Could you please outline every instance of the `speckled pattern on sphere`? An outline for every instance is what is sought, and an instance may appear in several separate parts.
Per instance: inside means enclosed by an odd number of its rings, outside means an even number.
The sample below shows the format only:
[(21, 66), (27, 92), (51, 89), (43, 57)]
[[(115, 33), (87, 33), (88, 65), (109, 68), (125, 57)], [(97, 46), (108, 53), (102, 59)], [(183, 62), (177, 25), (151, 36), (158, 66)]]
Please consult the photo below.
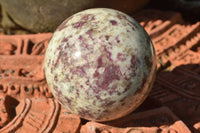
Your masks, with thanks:
[(144, 101), (151, 89), (156, 69), (155, 55), (153, 46), (149, 37), (142, 27), (134, 19), (123, 13), (115, 10), (102, 8), (95, 9), (89, 9), (78, 13), (65, 20), (57, 29), (53, 35), (48, 46), (45, 57), (45, 73), (48, 84), (53, 94), (61, 104), (73, 113), (90, 120), (103, 121), (112, 120), (123, 116), (129, 113), (135, 109)]

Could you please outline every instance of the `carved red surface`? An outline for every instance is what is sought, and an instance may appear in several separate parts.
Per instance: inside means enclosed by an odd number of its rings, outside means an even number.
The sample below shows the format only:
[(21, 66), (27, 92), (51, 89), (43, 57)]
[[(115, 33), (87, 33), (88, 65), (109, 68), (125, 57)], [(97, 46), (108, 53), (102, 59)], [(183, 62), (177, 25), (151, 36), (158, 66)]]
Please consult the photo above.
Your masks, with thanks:
[(186, 23), (182, 18), (180, 13), (172, 12), (164, 12), (156, 10), (145, 10), (133, 15), (147, 31), (151, 37), (154, 44), (157, 56), (157, 61), (158, 71), (155, 83), (151, 92), (148, 98), (138, 109), (127, 116), (113, 121), (101, 123), (84, 120), (70, 113), (59, 104), (53, 97), (46, 83), (43, 67), (44, 54), (52, 33), (29, 35), (1, 35), (0, 38), (0, 132), (4, 133), (11, 132), (17, 132), (21, 133), (32, 132), (53, 132), (57, 133), (64, 132), (79, 132), (83, 133), (88, 132), (98, 132), (126, 133), (133, 132), (156, 133), (179, 132), (177, 133), (200, 132), (200, 74), (200, 21), (193, 24)]

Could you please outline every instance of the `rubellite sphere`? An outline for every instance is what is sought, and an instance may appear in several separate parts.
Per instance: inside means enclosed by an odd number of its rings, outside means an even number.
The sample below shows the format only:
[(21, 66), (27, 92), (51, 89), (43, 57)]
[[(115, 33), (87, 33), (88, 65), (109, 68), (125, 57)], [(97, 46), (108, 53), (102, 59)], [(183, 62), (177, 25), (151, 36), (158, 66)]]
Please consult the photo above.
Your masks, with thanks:
[(45, 74), (47, 82), (53, 94), (60, 104), (71, 112), (78, 115), (83, 118), (90, 120), (101, 121), (106, 121), (116, 119), (129, 113), (136, 109), (145, 99), (149, 93), (155, 77), (156, 67), (155, 52), (149, 36), (138, 22), (129, 16), (117, 10), (102, 8), (97, 8), (95, 9), (89, 9), (75, 14), (64, 21), (57, 29), (54, 33), (47, 47), (45, 58)]

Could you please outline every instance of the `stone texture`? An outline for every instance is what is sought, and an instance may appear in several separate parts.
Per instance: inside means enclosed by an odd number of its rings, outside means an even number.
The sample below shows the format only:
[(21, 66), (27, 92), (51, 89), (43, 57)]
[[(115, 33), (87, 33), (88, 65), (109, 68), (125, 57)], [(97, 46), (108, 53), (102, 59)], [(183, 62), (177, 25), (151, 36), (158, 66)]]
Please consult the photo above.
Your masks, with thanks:
[[(26, 35), (5, 36), (0, 36), (0, 106), (1, 112), (0, 132), (37, 132), (41, 131), (58, 132), (87, 132), (91, 130), (95, 132), (120, 132), (124, 133), (131, 132), (146, 132), (150, 133), (175, 132), (181, 133), (188, 132), (200, 133), (200, 110), (199, 102), (200, 98), (199, 91), (199, 84), (200, 62), (199, 63), (200, 49), (199, 22), (192, 24), (188, 24), (182, 19), (180, 14), (175, 12), (163, 12), (156, 10), (144, 11), (134, 15), (147, 30), (152, 38), (159, 59), (157, 63), (159, 71), (153, 88), (148, 98), (138, 109), (128, 116), (121, 119), (121, 121), (113, 121), (109, 123), (96, 123), (84, 120), (74, 115), (67, 113), (68, 111), (60, 106), (53, 98), (46, 84), (46, 83), (42, 69), (42, 60), (47, 43), (52, 34)], [(21, 68), (33, 71), (33, 76), (27, 76), (31, 74), (22, 71), (24, 76), (20, 76), (19, 71)], [(36, 123), (29, 119), (31, 118), (37, 118), (40, 115), (40, 119)], [(36, 51), (37, 54), (30, 54), (31, 52), (27, 52), (27, 49), (31, 49), (30, 51)], [(160, 43), (159, 38), (170, 38)], [(33, 66), (25, 66), (29, 60)], [(40, 108), (45, 112), (41, 114)], [(40, 124), (42, 119), (45, 124)], [(20, 58), (26, 59), (26, 61), (20, 60)], [(34, 46), (28, 48), (27, 45)], [(138, 121), (135, 124), (133, 120)], [(17, 72), (11, 70), (19, 70)], [(30, 92), (28, 88), (32, 88)], [(34, 126), (30, 126), (29, 122)], [(31, 127), (27, 130), (27, 126)], [(90, 126), (94, 129), (89, 129)]]
[(67, 109), (85, 119), (99, 121), (106, 121), (115, 119), (123, 116), (135, 110), (147, 97), (151, 89), (156, 73), (156, 58), (154, 48), (149, 37), (139, 23), (127, 15), (121, 12), (111, 9), (100, 8), (96, 9), (89, 9), (78, 13), (65, 20), (54, 33), (50, 41), (46, 51), (44, 65), (46, 78), (48, 85), (56, 99)]
[(15, 27), (15, 24), (31, 31), (36, 32), (43, 32), (54, 31), (61, 22), (73, 14), (85, 9), (89, 8), (100, 7), (107, 7), (117, 9), (125, 12), (129, 12), (129, 13), (142, 8), (143, 6), (147, 4), (149, 0), (95, 0), (56, 0), (58, 1), (52, 0), (20, 0), (16, 1), (10, 0), (1, 0), (0, 2), (3, 10), (3, 14), (2, 25), (6, 28), (10, 28)]

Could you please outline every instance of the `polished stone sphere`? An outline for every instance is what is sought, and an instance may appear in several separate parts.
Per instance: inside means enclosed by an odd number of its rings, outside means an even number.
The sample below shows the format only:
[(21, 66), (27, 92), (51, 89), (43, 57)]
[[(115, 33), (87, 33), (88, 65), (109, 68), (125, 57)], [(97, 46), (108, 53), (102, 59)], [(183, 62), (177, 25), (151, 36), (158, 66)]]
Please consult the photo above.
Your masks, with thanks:
[(106, 121), (116, 119), (125, 115), (126, 115), (136, 109), (145, 99), (149, 93), (155, 77), (156, 69), (155, 51), (150, 38), (141, 25), (135, 20), (129, 16), (117, 10), (102, 8), (98, 8), (94, 9), (89, 9), (75, 14), (64, 21), (57, 29), (54, 33), (47, 47), (45, 58), (45, 74), (47, 82), (53, 94), (60, 104), (71, 112), (78, 115), (83, 118), (96, 121)]

